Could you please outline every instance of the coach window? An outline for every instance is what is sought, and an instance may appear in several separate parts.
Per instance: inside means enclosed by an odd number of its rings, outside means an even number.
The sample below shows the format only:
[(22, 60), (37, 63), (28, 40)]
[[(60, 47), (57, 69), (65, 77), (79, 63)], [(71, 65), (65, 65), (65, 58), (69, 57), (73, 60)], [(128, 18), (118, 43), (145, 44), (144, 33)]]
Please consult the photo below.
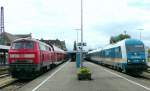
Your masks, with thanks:
[(117, 46), (115, 49), (115, 58), (118, 58), (118, 55), (119, 51)]
[(42, 44), (40, 44), (40, 50), (46, 50), (46, 46), (45, 46)]
[(96, 57), (98, 57), (98, 52), (96, 52)]
[(39, 49), (42, 50), (42, 47), (40, 43), (39, 44)]
[(49, 51), (51, 51), (51, 48), (49, 46)]
[(49, 51), (49, 47), (47, 46), (46, 45), (46, 50)]
[(40, 44), (38, 42), (38, 47), (40, 51)]
[(43, 44), (39, 43), (39, 49), (42, 50), (42, 45)]
[(100, 55), (100, 57), (103, 57), (103, 54), (101, 50)]
[(45, 50), (48, 50), (47, 46), (45, 46)]
[(103, 58), (105, 58), (105, 51), (103, 49), (102, 54)]
[(105, 52), (105, 56), (108, 57), (109, 57), (109, 52), (108, 48)]
[(45, 44), (45, 51), (49, 49), (48, 48)]
[(53, 46), (52, 45), (51, 48), (53, 52), (54, 50)]
[(121, 49), (120, 45), (119, 47), (116, 47), (115, 50), (115, 57), (117, 58), (121, 58), (122, 56)]
[(121, 47), (119, 45), (119, 58), (123, 58), (122, 57)]

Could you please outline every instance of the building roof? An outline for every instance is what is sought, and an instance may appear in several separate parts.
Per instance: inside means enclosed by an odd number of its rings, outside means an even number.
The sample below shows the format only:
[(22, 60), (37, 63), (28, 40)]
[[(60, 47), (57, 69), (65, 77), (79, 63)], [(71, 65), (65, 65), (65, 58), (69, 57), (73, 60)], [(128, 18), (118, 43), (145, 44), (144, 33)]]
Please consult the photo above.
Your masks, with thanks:
[(44, 42), (50, 45), (51, 45), (51, 44), (56, 46), (66, 51), (67, 50), (66, 46), (65, 41), (61, 41), (57, 39), (55, 40), (47, 40), (41, 39), (40, 41)]
[(10, 46), (0, 45), (0, 49), (6, 49), (6, 50), (10, 49)]
[(30, 32), (30, 34), (22, 34), (14, 35), (7, 32), (4, 32), (0, 34), (0, 38), (1, 36), (0, 40), (0, 44), (3, 45), (9, 45), (15, 40), (19, 38), (23, 38), (32, 37)]
[(15, 36), (9, 33), (5, 32), (4, 32), (0, 34), (0, 38), (1, 36), (0, 40), (0, 44), (3, 45), (10, 45), (12, 41), (18, 38), (18, 37)]
[(15, 34), (14, 36), (21, 38), (25, 38), (32, 37), (31, 33), (29, 34)]

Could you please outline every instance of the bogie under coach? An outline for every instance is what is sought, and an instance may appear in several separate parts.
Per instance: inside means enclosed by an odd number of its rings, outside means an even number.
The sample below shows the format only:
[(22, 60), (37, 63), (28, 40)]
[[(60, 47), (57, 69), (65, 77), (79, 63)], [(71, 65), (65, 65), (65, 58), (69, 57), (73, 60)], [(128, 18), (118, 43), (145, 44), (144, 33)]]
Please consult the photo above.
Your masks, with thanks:
[(135, 39), (127, 39), (123, 40), (115, 44), (113, 44), (106, 46), (106, 47), (91, 51), (88, 53), (87, 58), (88, 59), (92, 61), (94, 61), (98, 63), (108, 65), (113, 67), (113, 68), (123, 72), (126, 72), (139, 74), (143, 72), (143, 71), (147, 69), (146, 54), (144, 44), (142, 41)]
[(8, 53), (9, 54), (9, 58), (10, 72), (12, 76), (12, 77), (22, 79), (31, 79), (40, 74), (46, 71), (52, 67), (53, 65), (61, 62), (64, 61), (65, 56), (65, 52), (59, 48), (53, 45), (50, 45), (50, 46), (45, 43), (39, 41), (35, 39), (27, 38), (20, 38), (22, 39), (18, 39), (13, 42), (10, 49)]

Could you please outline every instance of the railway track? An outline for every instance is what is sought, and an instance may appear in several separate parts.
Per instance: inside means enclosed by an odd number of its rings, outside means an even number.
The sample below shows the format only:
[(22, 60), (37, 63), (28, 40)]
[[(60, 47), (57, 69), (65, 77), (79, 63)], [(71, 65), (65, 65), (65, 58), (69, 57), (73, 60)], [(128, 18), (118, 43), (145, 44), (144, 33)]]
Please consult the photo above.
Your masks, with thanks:
[(0, 91), (15, 91), (29, 82), (29, 80), (20, 80), (12, 78), (9, 74), (3, 74), (5, 75), (1, 75), (0, 78)]
[(10, 85), (11, 84), (17, 80), (15, 79), (13, 79), (10, 75), (4, 74), (6, 75), (1, 75), (0, 82), (0, 89), (5, 87), (6, 86)]
[(6, 73), (5, 74), (1, 74), (0, 77), (1, 78), (3, 78), (7, 76), (10, 76), (10, 74)]
[[(17, 79), (13, 79), (10, 74), (9, 75), (8, 69), (0, 69), (0, 91), (1, 91), (1, 89), (15, 82), (16, 80)], [(5, 91), (6, 91), (6, 90), (5, 89)]]
[[(3, 74), (3, 75), (0, 75), (0, 91), (17, 91), (18, 89), (30, 82), (30, 81), (32, 81), (32, 80), (18, 80), (18, 79), (13, 79), (10, 74)], [(63, 63), (61, 63), (53, 68), (54, 69)], [(44, 75), (42, 74), (38, 76)], [(48, 71), (50, 71), (49, 69)], [(46, 73), (46, 72), (45, 73)], [(34, 79), (33, 80), (34, 80)]]
[(146, 72), (149, 73), (150, 73), (150, 68), (149, 66)]
[(18, 79), (14, 80), (9, 84), (6, 85), (1, 88), (0, 87), (0, 91), (16, 91), (20, 88), (27, 84), (29, 81), (27, 80), (28, 81), (22, 80), (16, 80)]

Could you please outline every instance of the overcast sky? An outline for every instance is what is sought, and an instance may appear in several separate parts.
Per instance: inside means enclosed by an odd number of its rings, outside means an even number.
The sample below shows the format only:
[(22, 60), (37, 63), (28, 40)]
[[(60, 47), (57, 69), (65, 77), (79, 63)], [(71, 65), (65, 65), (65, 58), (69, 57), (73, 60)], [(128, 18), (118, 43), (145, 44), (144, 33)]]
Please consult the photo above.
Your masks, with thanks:
[[(80, 0), (0, 0), (0, 6), (4, 6), (5, 16), (5, 31), (10, 33), (17, 34), (26, 34), (31, 33), (34, 38), (42, 39), (40, 38), (49, 39), (56, 39), (65, 40), (67, 45), (67, 49), (72, 49), (73, 45), (73, 41), (77, 39), (76, 32), (78, 31), (74, 29), (80, 29)], [(83, 8), (84, 20), (83, 24), (84, 28), (84, 41), (88, 43), (86, 48), (93, 48), (102, 47), (107, 44), (109, 43), (110, 36), (117, 35), (124, 32), (125, 30), (133, 38), (139, 39), (140, 37), (140, 30), (137, 29), (144, 29), (141, 31), (142, 35), (142, 39), (147, 46), (150, 46), (150, 0), (83, 0)]]

